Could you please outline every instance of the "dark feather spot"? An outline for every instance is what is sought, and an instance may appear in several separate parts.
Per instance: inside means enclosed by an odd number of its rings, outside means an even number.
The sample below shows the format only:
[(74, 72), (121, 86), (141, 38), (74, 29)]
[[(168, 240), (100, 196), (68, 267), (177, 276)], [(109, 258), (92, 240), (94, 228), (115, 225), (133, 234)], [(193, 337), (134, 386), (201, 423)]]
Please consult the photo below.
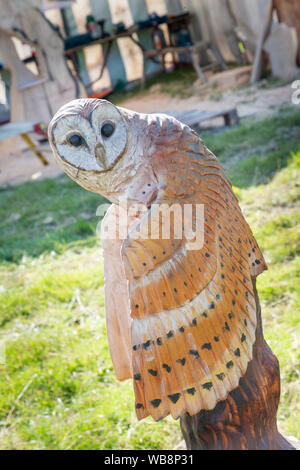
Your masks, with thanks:
[(204, 318), (208, 318), (208, 316), (206, 312), (203, 312), (202, 315)]
[(135, 381), (136, 380), (140, 380), (141, 378), (141, 377), (140, 373), (136, 373), (134, 376)]
[(157, 370), (149, 369), (148, 368), (148, 372), (153, 376), (157, 376)]
[(240, 357), (240, 350), (238, 347), (234, 352), (235, 356)]
[(212, 349), (211, 343), (204, 343), (201, 348), (201, 349), (205, 349), (210, 350)]
[(186, 390), (186, 393), (193, 395), (195, 394), (196, 390), (195, 388), (190, 388)]
[(231, 312), (229, 312), (228, 317), (230, 321), (234, 316), (235, 315)]
[(179, 331), (183, 333), (185, 330), (184, 326), (183, 326), (179, 328)]
[(149, 339), (147, 342), (143, 343), (143, 347), (146, 351), (147, 350), (150, 348), (151, 342)]
[(207, 252), (206, 251), (205, 255), (208, 259), (210, 256), (211, 255)]
[(219, 294), (217, 294), (216, 297), (217, 300), (221, 300), (219, 299), (221, 298)]
[(219, 336), (214, 336), (214, 340), (215, 342), (219, 342)]
[(192, 325), (195, 326), (197, 325), (197, 318), (194, 318), (192, 321)]
[(192, 355), (194, 355), (196, 358), (197, 360), (199, 358), (199, 354), (197, 350), (189, 350), (189, 354)]
[(155, 399), (150, 402), (154, 408), (156, 408), (160, 405), (161, 401), (160, 399)]
[(162, 345), (162, 340), (159, 336), (159, 338), (157, 338), (156, 343), (157, 341), (157, 345), (160, 345), (158, 346)]
[(171, 371), (171, 367), (167, 364), (163, 364), (162, 366), (169, 374)]
[(245, 334), (242, 334), (241, 338), (241, 342), (242, 342), (246, 341), (246, 337)]
[(134, 345), (133, 348), (134, 352), (135, 351), (139, 348), (139, 345)]
[(260, 260), (256, 259), (255, 262), (257, 265), (261, 264)]
[(176, 393), (174, 394), (168, 395), (168, 397), (172, 402), (173, 403), (175, 404), (179, 399), (181, 395), (180, 393)]
[(247, 326), (247, 321), (248, 320), (244, 319), (244, 325)]
[(234, 363), (233, 365), (233, 361), (228, 361), (230, 362), (226, 363), (226, 367), (229, 369), (233, 367)]
[(211, 389), (213, 386), (212, 382), (206, 382), (208, 383), (204, 383), (202, 386), (202, 388), (208, 390), (208, 391), (211, 390)]
[(170, 338), (174, 336), (174, 332), (171, 330), (167, 333), (167, 337)]
[(225, 374), (223, 373), (218, 373), (220, 374), (216, 374), (216, 376), (219, 380), (223, 381), (225, 377)]
[(185, 365), (186, 359), (184, 358), (180, 359), (182, 358), (180, 358), (176, 360), (176, 362), (181, 364), (183, 367)]
[(136, 409), (144, 409), (144, 408), (143, 404), (139, 403), (136, 404)]
[(214, 302), (211, 302), (210, 306), (209, 304), (209, 309), (214, 309), (215, 307)]

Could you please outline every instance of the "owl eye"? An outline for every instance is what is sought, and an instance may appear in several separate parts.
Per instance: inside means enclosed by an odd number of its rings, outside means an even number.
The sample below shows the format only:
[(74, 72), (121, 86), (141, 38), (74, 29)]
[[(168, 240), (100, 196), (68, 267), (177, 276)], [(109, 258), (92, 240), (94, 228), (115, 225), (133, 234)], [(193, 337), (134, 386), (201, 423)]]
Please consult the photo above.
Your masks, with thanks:
[(101, 132), (102, 136), (106, 137), (106, 138), (110, 137), (113, 133), (115, 128), (113, 124), (109, 123), (105, 123), (101, 128)]
[(70, 136), (68, 140), (71, 145), (75, 147), (78, 147), (84, 144), (85, 141), (84, 140), (81, 136), (77, 134), (74, 134)]

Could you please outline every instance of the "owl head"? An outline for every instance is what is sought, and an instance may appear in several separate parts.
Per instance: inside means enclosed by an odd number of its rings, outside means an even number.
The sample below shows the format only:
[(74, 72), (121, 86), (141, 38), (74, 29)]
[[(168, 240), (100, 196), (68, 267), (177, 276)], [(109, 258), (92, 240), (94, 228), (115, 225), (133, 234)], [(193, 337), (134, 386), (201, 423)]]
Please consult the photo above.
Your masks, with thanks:
[(93, 99), (78, 99), (71, 102), (61, 108), (55, 115), (49, 125), (49, 140), (56, 160), (59, 165), (69, 176), (86, 189), (103, 195), (115, 203), (119, 203), (122, 198), (129, 198), (134, 195), (141, 195), (140, 202), (146, 203), (152, 199), (157, 187), (157, 183), (149, 162), (147, 150), (150, 146), (144, 143), (147, 141), (147, 122), (141, 118), (139, 114), (117, 107), (105, 100)]

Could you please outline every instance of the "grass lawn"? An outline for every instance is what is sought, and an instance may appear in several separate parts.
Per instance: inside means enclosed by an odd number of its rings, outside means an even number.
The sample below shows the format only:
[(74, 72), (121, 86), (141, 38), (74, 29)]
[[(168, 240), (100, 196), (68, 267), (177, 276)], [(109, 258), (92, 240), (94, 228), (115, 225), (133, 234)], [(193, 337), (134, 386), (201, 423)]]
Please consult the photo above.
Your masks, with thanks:
[[(65, 176), (53, 180), (31, 183), (0, 191), (0, 348), (6, 351), (6, 364), (0, 365), (0, 449), (171, 449), (182, 440), (178, 422), (168, 418), (156, 424), (149, 418), (139, 423), (135, 418), (132, 386), (130, 382), (116, 382), (108, 350), (105, 326), (103, 272), (101, 250), (96, 234), (96, 208), (103, 199), (82, 189)], [(279, 114), (264, 121), (247, 120), (240, 127), (217, 134), (204, 135), (205, 142), (218, 156), (228, 172), (247, 218), (269, 265), (269, 270), (257, 278), (262, 308), (265, 336), (281, 363), (282, 395), (278, 417), (281, 431), (300, 438), (300, 351), (299, 314), (300, 242), (299, 238), (300, 212), (300, 170), (299, 109), (283, 108)]]

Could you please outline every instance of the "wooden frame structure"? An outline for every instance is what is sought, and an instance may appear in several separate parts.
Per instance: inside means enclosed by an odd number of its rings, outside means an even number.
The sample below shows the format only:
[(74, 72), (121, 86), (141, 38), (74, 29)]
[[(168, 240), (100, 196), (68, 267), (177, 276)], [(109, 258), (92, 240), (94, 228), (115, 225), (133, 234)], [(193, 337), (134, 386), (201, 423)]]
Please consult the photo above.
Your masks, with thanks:
[[(138, 25), (134, 25), (123, 32), (93, 40), (90, 42), (70, 48), (65, 51), (66, 56), (72, 60), (76, 74), (80, 78), (76, 65), (76, 53), (88, 47), (96, 45), (105, 46), (104, 59), (100, 69), (99, 76), (90, 83), (85, 85), (88, 88), (102, 78), (113, 44), (118, 39), (128, 38), (139, 47), (143, 58), (143, 73), (140, 81), (141, 89), (144, 89), (146, 81), (146, 67), (148, 59), (158, 64), (160, 57), (162, 67), (164, 71), (166, 70), (165, 63), (165, 56), (170, 53), (173, 55), (173, 61), (175, 61), (175, 55), (186, 54), (190, 57), (192, 64), (198, 76), (203, 83), (207, 81), (200, 64), (199, 54), (208, 51), (211, 53), (215, 60), (222, 70), (228, 70), (222, 57), (213, 44), (207, 41), (199, 41), (192, 45), (178, 46), (171, 44), (161, 49), (153, 49), (147, 50), (136, 37), (137, 33), (149, 29), (153, 31), (157, 26), (155, 23), (141, 30), (139, 29)], [(177, 18), (183, 15), (179, 14), (177, 15), (172, 15), (172, 22)], [(188, 15), (189, 22), (192, 15)], [(168, 24), (168, 20), (165, 22)]]

